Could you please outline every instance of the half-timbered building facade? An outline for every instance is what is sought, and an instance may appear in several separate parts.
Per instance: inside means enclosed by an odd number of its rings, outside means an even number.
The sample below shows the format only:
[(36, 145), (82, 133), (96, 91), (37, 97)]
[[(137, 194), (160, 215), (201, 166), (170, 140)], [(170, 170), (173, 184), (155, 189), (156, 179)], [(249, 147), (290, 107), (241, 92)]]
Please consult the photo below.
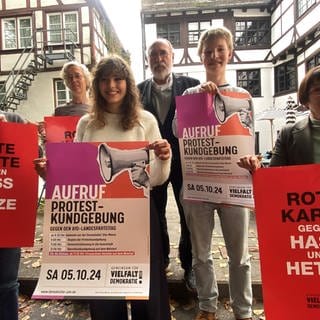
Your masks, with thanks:
[(70, 93), (66, 88), (59, 74), (64, 63), (75, 59), (91, 68), (103, 56), (110, 52), (116, 52), (122, 55), (126, 55), (100, 0), (1, 0), (0, 5), (0, 110), (16, 111), (24, 117), (32, 121), (39, 121), (46, 115), (53, 115), (54, 108), (68, 101)]
[[(289, 105), (295, 105), (297, 100), (297, 88), (306, 71), (313, 66), (320, 64), (320, 0), (209, 0), (205, 1), (197, 0), (189, 1), (161, 0), (142, 0), (143, 50), (157, 37), (164, 37), (171, 41), (175, 49), (175, 72), (191, 76), (203, 81), (205, 76), (204, 69), (197, 54), (196, 48), (200, 33), (211, 26), (226, 26), (231, 30), (234, 36), (235, 51), (232, 60), (227, 69), (227, 77), (232, 84), (244, 87), (253, 95), (256, 117), (255, 127), (256, 131), (257, 152), (264, 152), (272, 149), (277, 132), (286, 120), (284, 109)], [(145, 58), (145, 77), (151, 76)]]

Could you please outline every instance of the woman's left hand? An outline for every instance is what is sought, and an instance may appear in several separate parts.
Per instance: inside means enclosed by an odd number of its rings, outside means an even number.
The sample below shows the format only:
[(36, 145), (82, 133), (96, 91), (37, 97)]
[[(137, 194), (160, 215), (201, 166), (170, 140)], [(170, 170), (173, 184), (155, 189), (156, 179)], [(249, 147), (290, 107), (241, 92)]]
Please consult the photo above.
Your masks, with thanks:
[(148, 149), (154, 150), (155, 155), (162, 160), (167, 160), (170, 158), (171, 152), (171, 147), (169, 143), (166, 139), (159, 139), (161, 140), (157, 140), (148, 146)]
[(0, 114), (0, 122), (7, 122), (7, 120), (4, 114)]
[(238, 166), (242, 168), (246, 169), (251, 173), (261, 168), (261, 160), (258, 156), (254, 155), (246, 155), (242, 157), (237, 161)]

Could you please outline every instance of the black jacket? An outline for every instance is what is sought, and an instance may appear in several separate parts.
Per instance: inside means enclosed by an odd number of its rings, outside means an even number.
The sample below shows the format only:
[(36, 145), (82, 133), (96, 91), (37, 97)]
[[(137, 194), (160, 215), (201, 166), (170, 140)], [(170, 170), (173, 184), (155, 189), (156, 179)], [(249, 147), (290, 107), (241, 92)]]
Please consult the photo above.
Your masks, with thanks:
[(293, 125), (288, 125), (283, 127), (276, 142), (272, 157), (270, 162), (270, 166), (300, 165), (305, 164), (310, 164), (314, 163), (313, 156), (313, 146), (312, 141), (310, 120), (308, 116)]
[(192, 87), (196, 86), (200, 84), (199, 80), (189, 77), (185, 76), (180, 76), (173, 74), (172, 94), (172, 98), (170, 107), (166, 118), (164, 123), (162, 124), (158, 117), (156, 110), (152, 103), (152, 99), (151, 95), (152, 91), (152, 80), (148, 79), (138, 84), (138, 88), (140, 91), (141, 101), (145, 109), (152, 113), (157, 119), (161, 134), (163, 138), (168, 140), (171, 145), (172, 150), (173, 158), (180, 158), (179, 152), (179, 148), (178, 139), (174, 135), (172, 131), (172, 123), (174, 116), (176, 108), (176, 104), (175, 99), (176, 96), (181, 96), (186, 89)]

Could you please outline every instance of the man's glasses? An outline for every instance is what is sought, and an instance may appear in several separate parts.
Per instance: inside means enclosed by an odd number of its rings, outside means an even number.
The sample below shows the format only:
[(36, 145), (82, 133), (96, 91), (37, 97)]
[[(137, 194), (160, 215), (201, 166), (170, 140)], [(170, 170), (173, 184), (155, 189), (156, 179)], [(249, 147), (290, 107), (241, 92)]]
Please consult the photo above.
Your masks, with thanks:
[(151, 51), (151, 54), (150, 52), (149, 56), (151, 59), (155, 59), (159, 57), (162, 58), (167, 58), (169, 56), (169, 52), (168, 52), (165, 50), (162, 50), (158, 51)]

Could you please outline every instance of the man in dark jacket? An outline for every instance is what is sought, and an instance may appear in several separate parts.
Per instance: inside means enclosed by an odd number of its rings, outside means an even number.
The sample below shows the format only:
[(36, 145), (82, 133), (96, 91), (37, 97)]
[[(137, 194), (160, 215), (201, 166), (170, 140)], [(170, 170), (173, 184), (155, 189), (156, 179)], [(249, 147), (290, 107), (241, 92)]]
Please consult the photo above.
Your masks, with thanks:
[(151, 112), (157, 119), (162, 136), (170, 142), (172, 150), (172, 157), (171, 172), (168, 181), (164, 184), (155, 188), (151, 191), (157, 207), (160, 217), (162, 235), (164, 259), (167, 268), (169, 264), (170, 245), (167, 227), (166, 215), (167, 195), (167, 190), (169, 182), (171, 182), (180, 218), (180, 224), (181, 232), (179, 246), (179, 256), (181, 261), (181, 265), (184, 270), (184, 276), (187, 287), (191, 290), (195, 289), (192, 270), (192, 258), (190, 236), (185, 220), (183, 209), (179, 199), (179, 196), (182, 185), (182, 174), (178, 139), (173, 135), (172, 128), (172, 121), (176, 110), (175, 97), (183, 94), (186, 89), (198, 85), (199, 81), (193, 78), (175, 75), (172, 71), (174, 57), (173, 48), (170, 42), (166, 39), (158, 39), (149, 46), (147, 53), (149, 66), (153, 75), (153, 77), (144, 81), (138, 85), (140, 91), (142, 103), (145, 109)]

